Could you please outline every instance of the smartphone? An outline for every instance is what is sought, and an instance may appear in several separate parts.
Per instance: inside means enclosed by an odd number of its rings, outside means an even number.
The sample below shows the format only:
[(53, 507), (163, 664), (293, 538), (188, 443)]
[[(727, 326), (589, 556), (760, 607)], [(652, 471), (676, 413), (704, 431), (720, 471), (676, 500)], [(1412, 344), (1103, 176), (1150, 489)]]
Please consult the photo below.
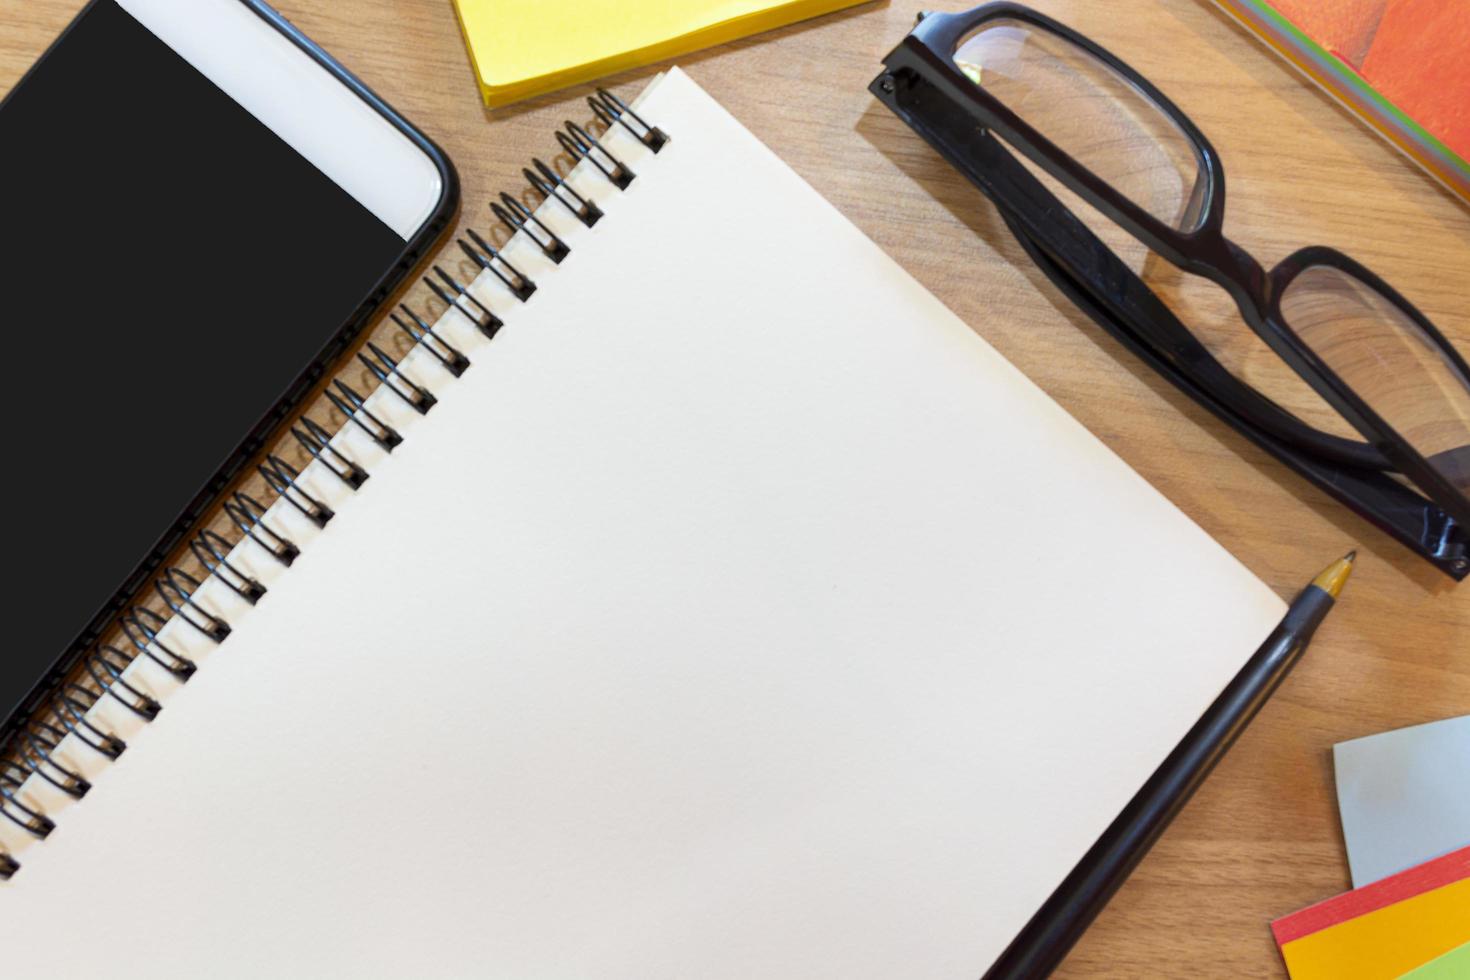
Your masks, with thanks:
[(459, 201), (453, 166), (434, 144), (274, 11), (257, 0), (92, 0), (0, 104), (0, 302), (12, 347), (4, 382), (12, 417), (5, 448), (6, 641), (0, 655), (0, 738), (9, 734), (35, 709), (269, 438), (449, 226)]

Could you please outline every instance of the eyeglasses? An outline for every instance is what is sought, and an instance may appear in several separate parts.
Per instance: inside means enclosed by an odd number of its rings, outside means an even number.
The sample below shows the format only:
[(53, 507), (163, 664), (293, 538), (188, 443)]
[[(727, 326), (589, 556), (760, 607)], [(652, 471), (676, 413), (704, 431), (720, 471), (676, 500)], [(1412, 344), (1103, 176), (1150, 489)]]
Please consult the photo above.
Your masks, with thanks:
[[(889, 56), (870, 90), (991, 200), (1025, 251), (1074, 304), (1167, 379), (1228, 424), (1458, 580), (1470, 573), (1470, 367), (1434, 325), (1388, 284), (1351, 258), (1323, 245), (1300, 249), (1269, 271), (1222, 233), (1225, 176), (1213, 147), (1187, 117), (1145, 78), (1090, 40), (1022, 4), (999, 1), (960, 14), (928, 14)], [(1227, 368), (1142, 279), (1038, 178), (1018, 154), (1174, 267), (1224, 288), (1246, 325), (1362, 438), (1340, 435), (1307, 422)]]

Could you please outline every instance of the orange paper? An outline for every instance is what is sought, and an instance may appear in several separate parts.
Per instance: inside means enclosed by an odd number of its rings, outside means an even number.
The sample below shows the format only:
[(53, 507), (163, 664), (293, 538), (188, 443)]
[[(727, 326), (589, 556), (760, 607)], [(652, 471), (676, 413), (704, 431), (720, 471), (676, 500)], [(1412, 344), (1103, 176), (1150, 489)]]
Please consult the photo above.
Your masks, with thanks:
[(1360, 70), (1373, 87), (1464, 159), (1470, 159), (1470, 3), (1465, 0), (1390, 0)]
[(1354, 67), (1360, 69), (1371, 45), (1388, 0), (1340, 0), (1333, 2), (1318, 0), (1270, 0), (1272, 6), (1307, 35)]

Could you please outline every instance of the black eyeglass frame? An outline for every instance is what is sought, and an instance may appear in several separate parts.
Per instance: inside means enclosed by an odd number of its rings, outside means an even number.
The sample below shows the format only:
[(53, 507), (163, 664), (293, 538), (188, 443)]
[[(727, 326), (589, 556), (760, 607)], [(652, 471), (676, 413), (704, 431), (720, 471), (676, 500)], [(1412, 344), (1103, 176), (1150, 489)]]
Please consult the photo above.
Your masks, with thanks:
[[(1470, 572), (1470, 503), (1297, 336), (1281, 314), (1280, 301), (1288, 285), (1307, 268), (1330, 266), (1355, 279), (1401, 310), (1467, 378), (1470, 368), (1437, 328), (1386, 282), (1349, 257), (1324, 245), (1300, 249), (1269, 272), (1223, 234), (1225, 174), (1214, 148), (1189, 118), (1150, 82), (1097, 44), (1046, 16), (1015, 2), (996, 2), (959, 14), (928, 14), (884, 60), (885, 70), (870, 86), (871, 91), (995, 203), (1027, 251), (1082, 309), (1207, 409), (1458, 580)], [(1152, 102), (1195, 146), (1206, 198), (1197, 223), (1187, 231), (1174, 228), (1145, 211), (1044, 136), (961, 72), (953, 57), (963, 40), (989, 21), (1015, 20), (1052, 34), (1096, 58)], [(1131, 269), (1126, 266), (992, 135), (992, 131), (1130, 234), (1177, 267), (1219, 284), (1235, 301), (1245, 323), (1368, 440), (1360, 443), (1311, 428), (1226, 370)], [(1433, 499), (1427, 500), (1383, 473), (1384, 469), (1400, 471)]]

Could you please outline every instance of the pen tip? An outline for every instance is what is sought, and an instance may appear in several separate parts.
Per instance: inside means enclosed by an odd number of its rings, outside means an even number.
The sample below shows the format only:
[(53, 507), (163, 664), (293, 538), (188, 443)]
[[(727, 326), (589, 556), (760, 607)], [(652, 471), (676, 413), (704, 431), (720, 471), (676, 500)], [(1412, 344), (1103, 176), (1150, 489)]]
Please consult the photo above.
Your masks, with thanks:
[(1323, 570), (1311, 583), (1326, 592), (1335, 599), (1341, 592), (1345, 584), (1352, 573), (1356, 556), (1356, 549)]

